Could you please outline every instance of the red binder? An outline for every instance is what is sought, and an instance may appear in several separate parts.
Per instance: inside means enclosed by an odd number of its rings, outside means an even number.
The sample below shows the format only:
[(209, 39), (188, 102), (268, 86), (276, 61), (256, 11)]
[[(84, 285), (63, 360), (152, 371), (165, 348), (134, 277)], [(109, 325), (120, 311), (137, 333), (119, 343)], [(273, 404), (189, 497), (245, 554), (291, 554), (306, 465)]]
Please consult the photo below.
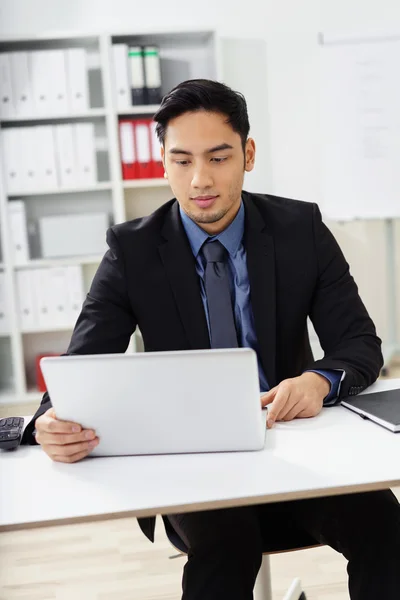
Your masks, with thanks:
[(136, 119), (134, 122), (135, 144), (135, 152), (137, 160), (137, 175), (139, 179), (152, 178), (151, 142), (149, 124), (149, 119)]
[(138, 164), (136, 158), (136, 154), (134, 136), (134, 124), (132, 120), (121, 120), (119, 123), (119, 137), (120, 143), (121, 165), (123, 180), (130, 180), (138, 178)]
[(160, 144), (156, 134), (156, 123), (150, 119), (149, 124), (151, 142), (152, 164), (152, 178), (162, 178), (164, 174), (164, 167), (162, 162)]
[(47, 388), (45, 382), (40, 365), (40, 359), (44, 357), (51, 356), (59, 356), (59, 354), (53, 353), (48, 353), (46, 354), (41, 354), (36, 356), (36, 386), (39, 392), (46, 392)]

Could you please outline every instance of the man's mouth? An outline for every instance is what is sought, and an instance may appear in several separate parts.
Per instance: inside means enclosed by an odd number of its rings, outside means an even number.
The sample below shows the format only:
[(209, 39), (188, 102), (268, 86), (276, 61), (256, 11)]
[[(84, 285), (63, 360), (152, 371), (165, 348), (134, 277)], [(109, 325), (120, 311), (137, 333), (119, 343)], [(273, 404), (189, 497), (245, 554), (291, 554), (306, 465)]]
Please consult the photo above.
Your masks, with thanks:
[(213, 204), (214, 202), (218, 197), (218, 195), (208, 195), (204, 196), (200, 196), (192, 198), (192, 199), (196, 204), (198, 206), (201, 208), (207, 208)]

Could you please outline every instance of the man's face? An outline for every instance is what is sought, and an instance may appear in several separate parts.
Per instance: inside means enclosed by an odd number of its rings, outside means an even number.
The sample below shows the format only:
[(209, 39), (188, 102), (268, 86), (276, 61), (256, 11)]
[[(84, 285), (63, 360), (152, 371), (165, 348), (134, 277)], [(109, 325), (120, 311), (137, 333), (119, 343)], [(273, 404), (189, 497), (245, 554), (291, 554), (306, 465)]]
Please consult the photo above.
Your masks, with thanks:
[(209, 234), (214, 235), (226, 228), (236, 215), (240, 206), (244, 175), (245, 171), (251, 171), (254, 165), (255, 145), (252, 139), (247, 140), (244, 154), (240, 137), (226, 121), (227, 117), (218, 113), (202, 111), (186, 113), (170, 121), (167, 127), (164, 146), (162, 152), (165, 169), (172, 190), (180, 205), (186, 214)]

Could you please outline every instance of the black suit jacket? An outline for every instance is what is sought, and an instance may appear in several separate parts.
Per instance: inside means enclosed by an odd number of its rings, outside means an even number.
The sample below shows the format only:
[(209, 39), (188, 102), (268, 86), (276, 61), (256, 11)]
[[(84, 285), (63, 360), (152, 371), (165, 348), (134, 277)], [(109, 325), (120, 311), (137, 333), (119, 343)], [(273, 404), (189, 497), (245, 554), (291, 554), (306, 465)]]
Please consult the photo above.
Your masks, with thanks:
[[(347, 263), (336, 241), (323, 222), (317, 204), (243, 192), (245, 208), (245, 239), (252, 305), (261, 361), (271, 388), (286, 378), (298, 376), (306, 369), (341, 369), (346, 373), (340, 392), (340, 398), (360, 392), (376, 380), (382, 366), (381, 341), (361, 299)], [(97, 271), (75, 327), (67, 354), (121, 353), (125, 351), (132, 333), (139, 325), (146, 352), (210, 348), (209, 337), (193, 255), (180, 218), (178, 203), (174, 198), (150, 216), (113, 226), (106, 232), (109, 247)], [(324, 352), (324, 359), (314, 362), (307, 329), (308, 315), (312, 321)], [(35, 420), (52, 405), (46, 392), (39, 408), (24, 434), (23, 443), (36, 443), (32, 434)], [(139, 519), (140, 527), (153, 541), (155, 518)]]

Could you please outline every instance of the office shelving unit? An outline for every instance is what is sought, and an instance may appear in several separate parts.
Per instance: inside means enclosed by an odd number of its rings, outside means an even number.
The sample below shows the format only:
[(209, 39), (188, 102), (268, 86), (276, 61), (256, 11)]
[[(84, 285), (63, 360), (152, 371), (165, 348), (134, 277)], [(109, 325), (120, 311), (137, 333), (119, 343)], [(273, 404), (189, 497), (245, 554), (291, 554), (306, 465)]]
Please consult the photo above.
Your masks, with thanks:
[[(0, 143), (3, 129), (25, 125), (89, 122), (94, 122), (99, 182), (92, 186), (67, 189), (32, 190), (7, 193), (3, 165), (0, 159), (0, 269), (5, 275), (5, 292), (8, 304), (9, 330), (0, 336), (0, 404), (38, 402), (42, 394), (35, 389), (35, 356), (40, 353), (65, 351), (72, 332), (71, 328), (59, 327), (50, 330), (31, 327), (29, 331), (21, 329), (19, 320), (16, 275), (22, 269), (76, 265), (82, 265), (85, 290), (87, 291), (102, 256), (80, 256), (58, 259), (49, 259), (38, 256), (37, 243), (28, 263), (21, 265), (14, 264), (7, 206), (12, 199), (22, 199), (26, 205), (28, 224), (37, 231), (37, 215), (64, 213), (69, 205), (72, 212), (88, 212), (101, 209), (108, 212), (111, 223), (117, 223), (149, 214), (173, 196), (166, 179), (155, 179), (123, 181), (121, 173), (118, 125), (119, 118), (130, 116), (150, 116), (156, 112), (158, 105), (133, 106), (119, 111), (115, 102), (112, 54), (112, 43), (147, 44), (158, 45), (160, 49), (163, 94), (182, 80), (194, 77), (220, 78), (219, 43), (214, 31), (194, 31), (137, 33), (131, 32), (108, 34), (79, 34), (30, 38), (0, 39), (0, 52), (7, 52), (78, 47), (86, 49), (90, 107), (87, 111), (63, 115), (0, 119)], [(137, 337), (133, 336), (128, 351), (135, 351)]]

